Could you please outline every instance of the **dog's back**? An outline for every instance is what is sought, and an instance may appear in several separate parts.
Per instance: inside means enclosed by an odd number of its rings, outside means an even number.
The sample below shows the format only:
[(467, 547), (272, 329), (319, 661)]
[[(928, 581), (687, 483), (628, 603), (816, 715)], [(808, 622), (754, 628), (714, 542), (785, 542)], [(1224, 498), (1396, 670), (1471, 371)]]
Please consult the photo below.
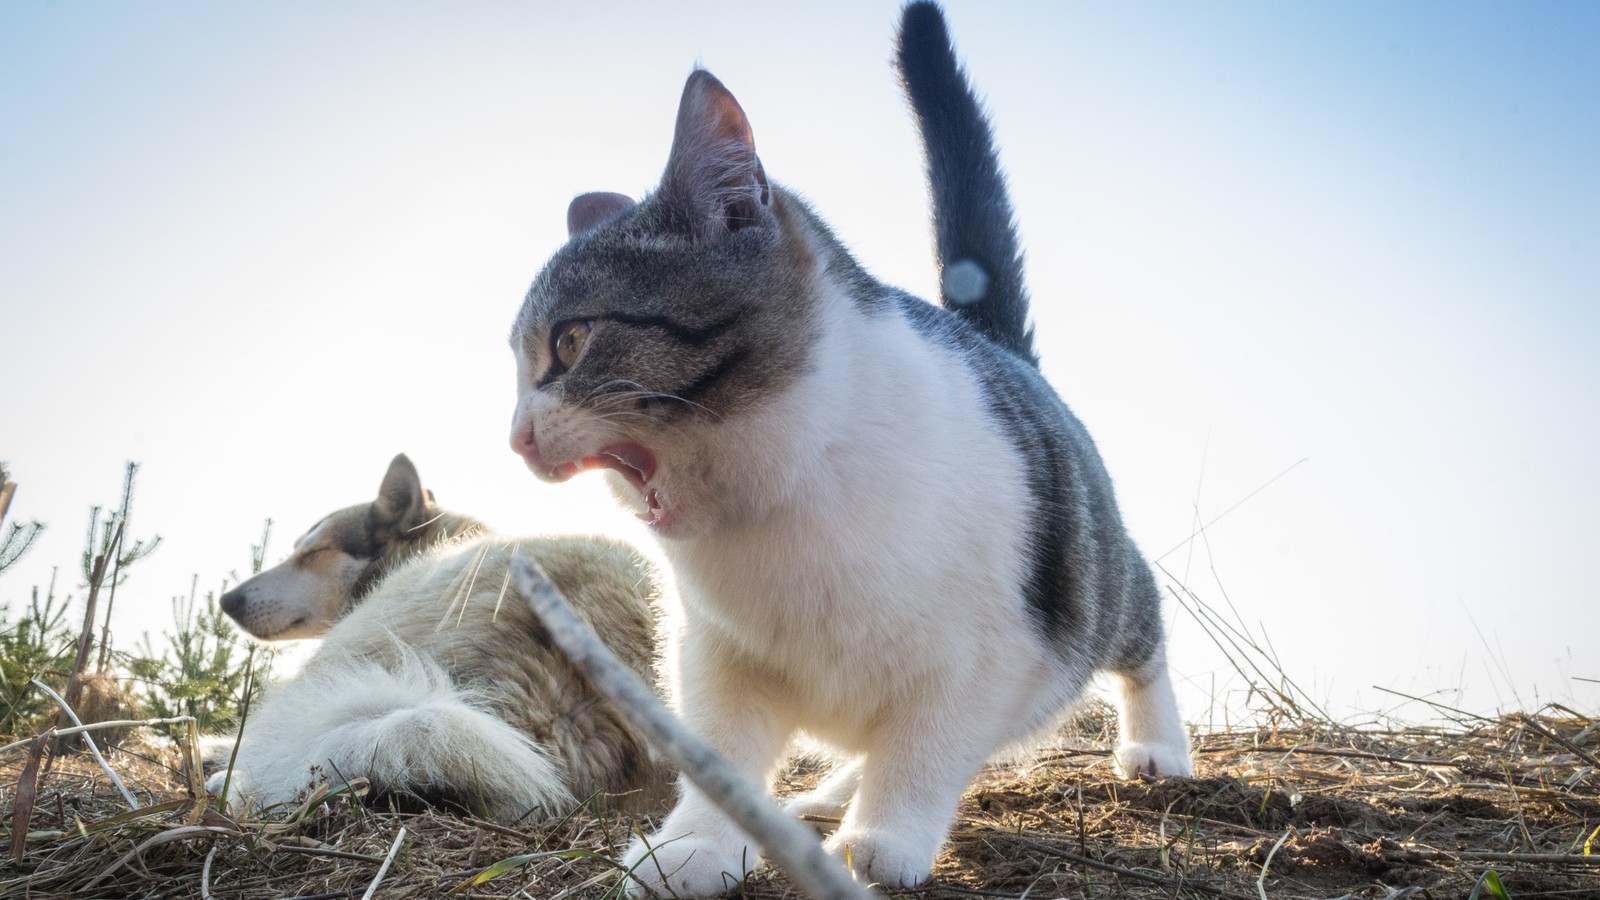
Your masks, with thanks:
[(580, 800), (595, 792), (643, 794), (645, 800), (666, 796), (672, 774), (655, 763), (645, 743), (553, 646), (523, 598), (509, 585), (508, 564), (517, 552), (535, 559), (617, 656), (648, 681), (654, 679), (655, 600), (660, 593), (653, 568), (629, 546), (592, 536), (511, 540), (490, 537), (404, 567), (389, 577), (370, 598), (329, 634), (324, 648), (346, 657), (376, 659), (394, 667), (411, 653), (436, 661), (464, 691), (470, 691), (492, 713), (548, 751), (561, 763), (569, 790)]

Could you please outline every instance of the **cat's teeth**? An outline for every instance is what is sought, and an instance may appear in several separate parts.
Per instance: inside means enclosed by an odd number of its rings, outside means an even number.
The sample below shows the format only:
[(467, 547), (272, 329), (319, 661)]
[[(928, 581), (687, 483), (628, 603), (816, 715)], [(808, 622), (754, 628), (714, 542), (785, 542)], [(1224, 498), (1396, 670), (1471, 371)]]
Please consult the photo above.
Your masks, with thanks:
[(649, 524), (655, 524), (661, 517), (661, 504), (655, 488), (650, 487), (645, 490), (644, 501), (647, 508), (645, 512), (635, 513), (639, 519)]

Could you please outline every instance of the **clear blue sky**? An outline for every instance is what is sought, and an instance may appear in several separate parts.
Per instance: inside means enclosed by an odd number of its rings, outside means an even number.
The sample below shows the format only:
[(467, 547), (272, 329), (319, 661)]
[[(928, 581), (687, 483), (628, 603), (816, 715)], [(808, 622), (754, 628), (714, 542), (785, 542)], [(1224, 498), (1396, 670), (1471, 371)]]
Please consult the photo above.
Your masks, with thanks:
[[(1024, 235), (1045, 369), (1098, 438), (1142, 546), (1197, 594), (1267, 632), (1287, 671), (1334, 705), (1380, 711), (1398, 702), (1374, 684), (1479, 709), (1599, 703), (1600, 595), (1593, 573), (1600, 479), (1600, 6), (1592, 3), (948, 3), (954, 36), (993, 112)], [(124, 459), (144, 464), (132, 532), (166, 539), (119, 596), (123, 644), (168, 622), (168, 598), (243, 570), (264, 518), (277, 521), (272, 557), (327, 510), (370, 498), (389, 456), (406, 450), (444, 503), (509, 531), (612, 530), (643, 539), (591, 478), (555, 488), (536, 484), (505, 446), (514, 388), (504, 336), (529, 279), (562, 238), (566, 200), (582, 190), (646, 191), (661, 170), (682, 78), (701, 62), (740, 96), (770, 176), (806, 194), (874, 273), (927, 296), (933, 283), (917, 144), (887, 63), (897, 3), (821, 2), (804, 9), (743, 3), (12, 3), (0, 8), (0, 449), (21, 486), (11, 515), (50, 523), (41, 544), (0, 582), (0, 602), (19, 603), (59, 565), (71, 581), (90, 504), (115, 502)], [(1242, 687), (1189, 615), (1172, 605), (1174, 657), (1194, 719)], [(1300, 460), (1306, 460), (1188, 545), (1189, 533)]]

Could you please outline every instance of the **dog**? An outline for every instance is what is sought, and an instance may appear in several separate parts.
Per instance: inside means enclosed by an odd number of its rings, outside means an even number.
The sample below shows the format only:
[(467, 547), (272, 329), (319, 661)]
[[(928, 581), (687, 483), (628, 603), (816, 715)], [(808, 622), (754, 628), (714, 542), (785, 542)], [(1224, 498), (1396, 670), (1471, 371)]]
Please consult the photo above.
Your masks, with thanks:
[(360, 776), (371, 782), (371, 795), (446, 806), (505, 821), (559, 814), (596, 795), (608, 797), (615, 808), (645, 809), (670, 797), (673, 774), (549, 642), (547, 634), (509, 583), (508, 563), (518, 553), (535, 560), (617, 655), (642, 677), (654, 682), (659, 576), (645, 559), (624, 543), (597, 537), (508, 538), (494, 535), (481, 522), (440, 508), (404, 454), (393, 459), (374, 502), (343, 508), (320, 521), (295, 543), (290, 559), (240, 584), (221, 598), (222, 610), (254, 637), (269, 641), (321, 636), (323, 642), (298, 675), (270, 689), (257, 709), (250, 711), (229, 768), (232, 745), (212, 748), (209, 787), (263, 806), (292, 801), (319, 777), (348, 782)]

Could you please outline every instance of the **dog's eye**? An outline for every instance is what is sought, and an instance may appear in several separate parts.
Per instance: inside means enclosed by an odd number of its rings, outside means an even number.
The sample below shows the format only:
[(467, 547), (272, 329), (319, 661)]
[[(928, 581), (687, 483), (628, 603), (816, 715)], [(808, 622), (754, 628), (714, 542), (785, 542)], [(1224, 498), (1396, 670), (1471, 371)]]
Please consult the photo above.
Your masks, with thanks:
[(552, 351), (556, 361), (563, 370), (571, 369), (581, 355), (592, 328), (592, 320), (575, 320), (561, 324), (554, 329), (552, 339)]

